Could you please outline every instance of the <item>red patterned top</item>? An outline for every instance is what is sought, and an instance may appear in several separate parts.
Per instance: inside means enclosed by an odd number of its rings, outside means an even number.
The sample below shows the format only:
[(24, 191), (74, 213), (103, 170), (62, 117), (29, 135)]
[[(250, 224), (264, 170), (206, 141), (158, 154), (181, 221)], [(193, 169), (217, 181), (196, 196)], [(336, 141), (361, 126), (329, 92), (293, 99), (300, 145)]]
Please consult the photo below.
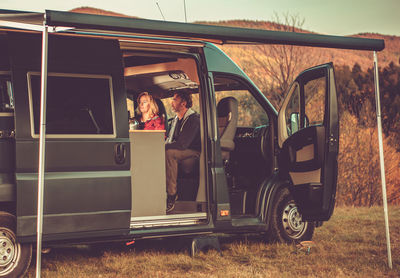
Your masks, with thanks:
[(157, 115), (153, 117), (145, 122), (140, 122), (140, 129), (147, 130), (165, 130), (165, 124), (163, 118)]

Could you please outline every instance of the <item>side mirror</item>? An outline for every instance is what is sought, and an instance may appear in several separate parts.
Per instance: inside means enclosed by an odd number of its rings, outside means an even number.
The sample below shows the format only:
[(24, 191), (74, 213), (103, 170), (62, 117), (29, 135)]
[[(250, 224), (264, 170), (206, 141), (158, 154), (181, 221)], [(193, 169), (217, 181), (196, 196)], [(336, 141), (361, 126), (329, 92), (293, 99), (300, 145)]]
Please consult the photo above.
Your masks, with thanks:
[(293, 134), (297, 132), (300, 128), (300, 116), (298, 112), (294, 112), (290, 114), (290, 133)]
[(303, 120), (305, 120), (304, 127), (308, 127), (309, 125), (309, 120), (307, 116), (308, 115), (305, 115), (305, 119)]
[[(297, 133), (296, 132), (300, 129), (301, 129), (300, 122), (300, 115), (298, 112), (294, 112), (290, 114), (290, 126), (291, 134)], [(306, 114), (304, 120), (304, 124), (303, 128), (309, 126), (309, 120)]]

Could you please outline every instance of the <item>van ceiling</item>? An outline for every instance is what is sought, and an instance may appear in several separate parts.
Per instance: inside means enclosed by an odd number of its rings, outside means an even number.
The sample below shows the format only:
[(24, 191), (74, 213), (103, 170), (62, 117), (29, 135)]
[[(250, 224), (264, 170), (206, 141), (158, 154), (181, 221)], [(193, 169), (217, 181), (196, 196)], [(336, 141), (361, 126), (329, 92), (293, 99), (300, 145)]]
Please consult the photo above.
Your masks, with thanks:
[(141, 53), (132, 53), (124, 57), (125, 63), (125, 81), (126, 87), (131, 93), (136, 92), (147, 91), (156, 95), (161, 98), (171, 94), (172, 91), (183, 89), (196, 90), (199, 86), (199, 80), (196, 63), (195, 59), (188, 57), (177, 58), (176, 56), (165, 56), (156, 54), (152, 57), (150, 52), (145, 54)]
[(162, 63), (171, 62), (175, 62), (179, 59), (175, 58), (167, 57), (153, 57), (155, 56), (150, 57), (146, 56), (138, 56), (132, 55), (130, 56), (124, 57), (124, 66), (127, 67), (141, 66), (146, 65)]

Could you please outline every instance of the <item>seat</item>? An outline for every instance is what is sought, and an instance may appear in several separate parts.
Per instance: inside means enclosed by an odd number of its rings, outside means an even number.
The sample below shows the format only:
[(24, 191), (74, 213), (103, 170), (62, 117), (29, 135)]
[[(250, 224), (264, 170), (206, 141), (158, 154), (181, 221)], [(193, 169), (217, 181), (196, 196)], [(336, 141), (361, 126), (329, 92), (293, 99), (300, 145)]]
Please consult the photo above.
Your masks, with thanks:
[(228, 161), (230, 156), (230, 152), (234, 150), (235, 146), (234, 139), (237, 127), (238, 117), (238, 101), (233, 97), (227, 97), (220, 100), (217, 106), (218, 125), (218, 129), (220, 137), (220, 142), (222, 158), (224, 161)]
[(180, 162), (178, 166), (177, 188), (178, 198), (179, 201), (195, 201), (197, 195), (199, 184), (199, 158), (189, 158)]
[[(218, 124), (218, 128), (220, 136), (220, 141), (222, 156), (225, 167), (228, 168), (230, 153), (235, 148), (234, 139), (236, 131), (238, 118), (238, 101), (233, 97), (226, 97), (228, 98), (221, 99), (217, 106)], [(179, 164), (178, 175), (178, 200), (183, 201), (195, 201), (197, 196), (199, 185), (199, 159), (190, 158), (183, 161)], [(228, 175), (230, 170), (226, 169)]]
[(168, 118), (167, 115), (165, 107), (162, 101), (158, 98), (154, 97), (154, 100), (158, 107), (159, 111), (159, 116), (163, 118), (165, 126), (166, 134), (168, 134), (169, 128)]

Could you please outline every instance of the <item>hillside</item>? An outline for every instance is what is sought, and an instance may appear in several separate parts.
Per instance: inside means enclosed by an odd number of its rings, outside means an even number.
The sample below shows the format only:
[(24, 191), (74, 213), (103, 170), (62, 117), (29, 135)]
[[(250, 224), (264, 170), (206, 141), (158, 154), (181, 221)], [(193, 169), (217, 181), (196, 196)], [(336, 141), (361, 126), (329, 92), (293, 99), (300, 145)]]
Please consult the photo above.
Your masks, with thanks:
[[(81, 7), (70, 10), (70, 12), (81, 13), (89, 14), (104, 15), (111, 16), (128, 17), (133, 17), (131, 16), (125, 15), (123, 14), (105, 10), (101, 9), (94, 8), (90, 7)], [(135, 18), (134, 16), (133, 18)]]

